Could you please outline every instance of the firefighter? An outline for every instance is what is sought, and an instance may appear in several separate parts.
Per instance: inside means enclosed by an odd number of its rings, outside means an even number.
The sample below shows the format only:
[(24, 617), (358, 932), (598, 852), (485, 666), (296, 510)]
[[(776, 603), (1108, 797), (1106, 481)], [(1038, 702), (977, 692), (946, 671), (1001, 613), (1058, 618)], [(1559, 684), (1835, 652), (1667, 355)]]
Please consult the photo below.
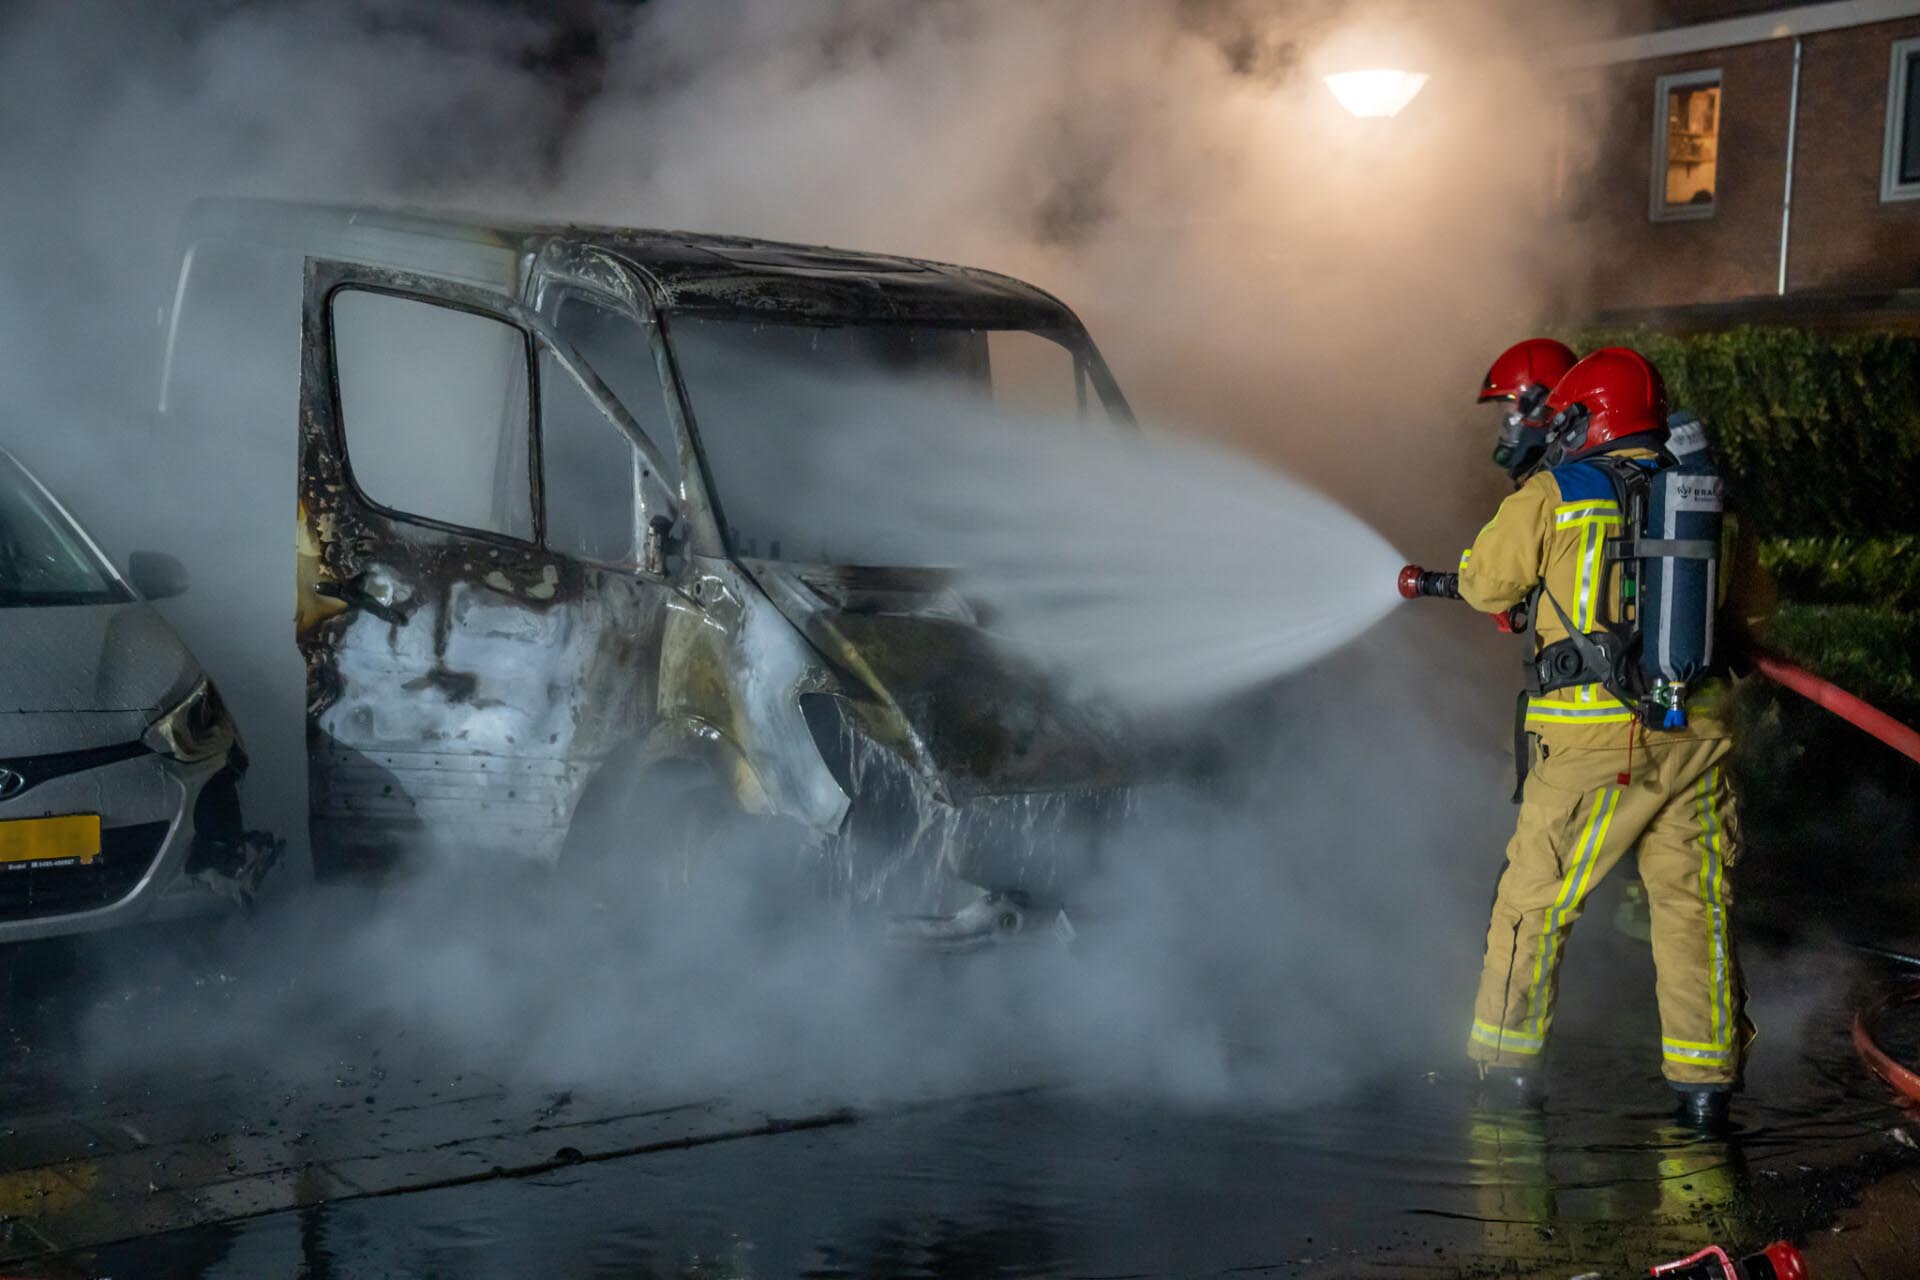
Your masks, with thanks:
[[(1579, 358), (1572, 348), (1552, 338), (1532, 338), (1513, 344), (1495, 360), (1482, 381), (1477, 403), (1498, 402), (1511, 407), (1503, 409), (1499, 434), (1491, 460), (1505, 471), (1517, 489), (1535, 471), (1546, 449), (1547, 430), (1552, 413), (1546, 406), (1547, 395)], [(1650, 940), (1650, 923), (1643, 884), (1630, 869), (1613, 923), (1615, 930), (1643, 942)], [(1670, 426), (1682, 419), (1693, 422), (1692, 414), (1671, 414)]]
[[(1552, 415), (1543, 463), (1501, 506), (1459, 561), (1458, 595), (1476, 609), (1499, 614), (1532, 600), (1535, 649), (1524, 712), (1521, 809), (1494, 904), (1468, 1045), (1491, 1094), (1531, 1105), (1543, 1096), (1537, 1067), (1552, 1025), (1559, 969), (1568, 933), (1592, 890), (1623, 857), (1634, 851), (1650, 904), (1664, 1076), (1679, 1094), (1680, 1121), (1708, 1131), (1723, 1126), (1752, 1035), (1730, 924), (1728, 871), (1739, 855), (1738, 824), (1727, 775), (1726, 685), (1707, 669), (1683, 684), (1684, 707), (1660, 713), (1645, 691), (1622, 689), (1619, 662), (1607, 669), (1600, 641), (1628, 633), (1640, 608), (1609, 545), (1627, 534), (1630, 477), (1669, 464), (1666, 392), (1658, 371), (1638, 352), (1609, 347), (1586, 357), (1560, 378), (1545, 401)], [(1708, 569), (1703, 626), (1710, 654), (1714, 574)], [(1673, 540), (1647, 546), (1704, 556)], [(1652, 694), (1671, 703), (1675, 689)]]
[(1551, 415), (1546, 406), (1547, 395), (1577, 361), (1576, 353), (1565, 344), (1548, 338), (1532, 338), (1516, 343), (1501, 354), (1487, 371), (1478, 396), (1478, 403), (1499, 402), (1506, 406), (1493, 458), (1518, 487), (1537, 465), (1546, 447), (1546, 428)]

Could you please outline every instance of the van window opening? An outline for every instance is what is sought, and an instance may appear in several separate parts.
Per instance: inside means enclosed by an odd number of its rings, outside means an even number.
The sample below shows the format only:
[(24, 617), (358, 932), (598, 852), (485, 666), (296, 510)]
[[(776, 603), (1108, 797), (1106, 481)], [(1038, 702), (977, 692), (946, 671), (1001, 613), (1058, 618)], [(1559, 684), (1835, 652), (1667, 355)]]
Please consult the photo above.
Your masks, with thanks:
[(624, 563), (636, 559), (639, 547), (635, 502), (639, 452), (602, 412), (584, 388), (543, 345), (540, 354), (540, 427), (545, 545), (551, 550), (601, 561)]
[(526, 334), (502, 320), (423, 300), (352, 288), (337, 291), (331, 302), (334, 357), (348, 467), (365, 497), (393, 511), (460, 527), (530, 540), (533, 534), (528, 438), (531, 409), (528, 387)]
[(654, 449), (666, 473), (659, 479), (674, 495), (681, 496), (679, 445), (666, 410), (666, 391), (660, 381), (652, 347), (645, 332), (631, 318), (574, 294), (563, 299), (555, 319), (555, 331), (579, 354), (622, 405)]

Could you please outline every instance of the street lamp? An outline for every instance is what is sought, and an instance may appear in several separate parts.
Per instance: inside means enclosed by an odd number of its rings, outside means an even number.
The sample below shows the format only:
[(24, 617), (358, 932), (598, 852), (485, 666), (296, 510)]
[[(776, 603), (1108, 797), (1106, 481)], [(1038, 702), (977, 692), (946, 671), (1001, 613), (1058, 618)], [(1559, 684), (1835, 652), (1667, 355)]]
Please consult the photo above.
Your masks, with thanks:
[(1323, 80), (1342, 107), (1358, 118), (1385, 118), (1395, 116), (1417, 96), (1429, 78), (1426, 73), (1394, 69), (1365, 69), (1325, 75)]

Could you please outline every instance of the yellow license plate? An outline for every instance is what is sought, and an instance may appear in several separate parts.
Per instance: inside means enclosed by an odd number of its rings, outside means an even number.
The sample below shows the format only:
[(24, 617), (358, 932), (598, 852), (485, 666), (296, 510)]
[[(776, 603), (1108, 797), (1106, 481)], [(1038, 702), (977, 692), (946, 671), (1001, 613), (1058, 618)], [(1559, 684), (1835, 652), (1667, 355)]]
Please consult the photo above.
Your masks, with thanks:
[(90, 861), (101, 852), (101, 822), (98, 814), (85, 814), (5, 821), (0, 821), (0, 864), (77, 859), (82, 862)]

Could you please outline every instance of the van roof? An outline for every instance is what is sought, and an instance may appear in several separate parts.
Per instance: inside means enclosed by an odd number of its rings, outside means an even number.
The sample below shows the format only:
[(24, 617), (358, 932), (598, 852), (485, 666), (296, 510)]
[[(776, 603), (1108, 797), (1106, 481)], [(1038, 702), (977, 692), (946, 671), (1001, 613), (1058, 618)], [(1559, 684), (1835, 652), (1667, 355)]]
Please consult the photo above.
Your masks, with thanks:
[(206, 239), (231, 239), (431, 273), (517, 293), (532, 255), (548, 241), (560, 240), (608, 251), (635, 270), (661, 310), (721, 316), (833, 322), (889, 321), (1073, 330), (1081, 327), (1067, 306), (1043, 290), (999, 273), (919, 259), (708, 233), (503, 220), (479, 215), (369, 206), (307, 204), (255, 199), (215, 199), (196, 202), (184, 226), (187, 247)]

